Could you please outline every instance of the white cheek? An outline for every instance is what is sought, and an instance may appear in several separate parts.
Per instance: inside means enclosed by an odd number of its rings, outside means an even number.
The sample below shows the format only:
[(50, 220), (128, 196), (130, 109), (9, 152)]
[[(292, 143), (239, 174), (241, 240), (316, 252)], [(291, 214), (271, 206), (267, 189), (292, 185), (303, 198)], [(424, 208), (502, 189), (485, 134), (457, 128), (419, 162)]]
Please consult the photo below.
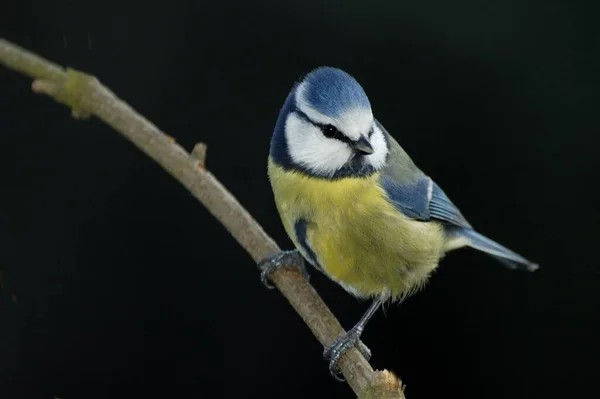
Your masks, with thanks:
[(370, 139), (370, 143), (373, 148), (373, 154), (366, 157), (366, 161), (372, 166), (376, 169), (379, 169), (385, 165), (388, 152), (387, 144), (383, 133), (376, 124), (373, 127), (374, 131)]
[(332, 175), (346, 164), (352, 156), (352, 151), (346, 144), (337, 140), (325, 138), (321, 133), (320, 129), (298, 117), (296, 114), (290, 114), (287, 119), (285, 129), (289, 153), (294, 163), (313, 171), (322, 175)]

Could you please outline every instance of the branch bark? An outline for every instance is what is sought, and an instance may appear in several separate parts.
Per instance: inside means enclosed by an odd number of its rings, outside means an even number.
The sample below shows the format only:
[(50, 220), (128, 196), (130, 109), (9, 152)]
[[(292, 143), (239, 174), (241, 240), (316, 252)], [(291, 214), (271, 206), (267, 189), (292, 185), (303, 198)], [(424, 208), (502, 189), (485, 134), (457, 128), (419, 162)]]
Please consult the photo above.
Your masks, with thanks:
[[(47, 95), (70, 107), (75, 118), (82, 119), (93, 115), (104, 121), (164, 168), (174, 178), (186, 187), (223, 225), (256, 262), (281, 250), (277, 245), (234, 197), (205, 167), (206, 146), (198, 143), (191, 154), (177, 144), (173, 138), (165, 134), (99, 82), (95, 77), (69, 68), (65, 69), (5, 40), (0, 37), (0, 63), (35, 79), (32, 85), (33, 92)], [(321, 344), (326, 346), (346, 332), (312, 287), (296, 269), (278, 269), (272, 276), (272, 281), (299, 314)], [(375, 371), (357, 349), (352, 349), (343, 356), (340, 363), (341, 370), (352, 390), (361, 398), (390, 398), (405, 399), (401, 381), (388, 371)]]

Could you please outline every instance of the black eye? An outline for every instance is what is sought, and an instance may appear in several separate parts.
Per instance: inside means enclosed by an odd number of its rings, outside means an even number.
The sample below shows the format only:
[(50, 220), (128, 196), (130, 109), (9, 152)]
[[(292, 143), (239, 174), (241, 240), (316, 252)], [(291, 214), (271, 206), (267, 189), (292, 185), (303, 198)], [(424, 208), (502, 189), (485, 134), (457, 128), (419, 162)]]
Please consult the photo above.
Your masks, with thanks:
[(324, 136), (330, 138), (338, 138), (342, 135), (341, 134), (337, 128), (331, 125), (323, 125), (321, 129)]

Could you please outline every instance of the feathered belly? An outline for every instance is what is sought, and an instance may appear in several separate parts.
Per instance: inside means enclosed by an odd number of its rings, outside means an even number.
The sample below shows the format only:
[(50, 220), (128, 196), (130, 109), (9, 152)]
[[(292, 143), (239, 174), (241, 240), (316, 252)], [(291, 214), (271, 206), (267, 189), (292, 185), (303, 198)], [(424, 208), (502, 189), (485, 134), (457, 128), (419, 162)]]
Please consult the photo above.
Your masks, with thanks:
[[(379, 187), (377, 174), (367, 178), (350, 178), (334, 181), (307, 177), (301, 174), (285, 171), (270, 163), (269, 174), (278, 210), (288, 234), (296, 246), (308, 260), (313, 256), (323, 272), (351, 293), (359, 297), (384, 296), (394, 299), (402, 299), (424, 284), (442, 255), (444, 238), (441, 228), (437, 223), (420, 222), (407, 218), (389, 202), (384, 190)], [(298, 221), (302, 221), (302, 229), (298, 229)]]
[(394, 299), (400, 299), (410, 294), (424, 284), (431, 272), (435, 269), (442, 254), (443, 238), (440, 228), (437, 224), (413, 221), (396, 212), (385, 212), (385, 204), (383, 211), (367, 212), (353, 211), (340, 213), (333, 210), (321, 218), (322, 222), (308, 223), (309, 244), (313, 249), (324, 272), (354, 295), (362, 297), (375, 296), (388, 296)]

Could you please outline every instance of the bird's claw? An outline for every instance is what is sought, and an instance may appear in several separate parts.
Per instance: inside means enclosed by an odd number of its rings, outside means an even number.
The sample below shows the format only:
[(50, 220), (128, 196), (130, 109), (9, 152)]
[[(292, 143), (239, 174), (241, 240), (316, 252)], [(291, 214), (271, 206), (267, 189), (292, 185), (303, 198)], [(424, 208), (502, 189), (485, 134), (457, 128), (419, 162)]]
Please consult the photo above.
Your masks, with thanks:
[(354, 328), (350, 330), (343, 336), (335, 340), (329, 347), (325, 348), (323, 355), (324, 359), (329, 359), (329, 369), (331, 376), (342, 383), (345, 379), (338, 375), (341, 373), (338, 364), (343, 354), (353, 347), (356, 347), (368, 361), (371, 356), (371, 352), (369, 349), (360, 339), (361, 333)]
[(307, 271), (302, 257), (297, 250), (292, 250), (290, 251), (282, 251), (266, 258), (258, 262), (258, 266), (261, 271), (260, 279), (264, 286), (269, 289), (273, 289), (274, 287), (269, 281), (269, 275), (276, 270), (282, 267), (289, 266), (297, 267), (308, 282), (310, 276)]

